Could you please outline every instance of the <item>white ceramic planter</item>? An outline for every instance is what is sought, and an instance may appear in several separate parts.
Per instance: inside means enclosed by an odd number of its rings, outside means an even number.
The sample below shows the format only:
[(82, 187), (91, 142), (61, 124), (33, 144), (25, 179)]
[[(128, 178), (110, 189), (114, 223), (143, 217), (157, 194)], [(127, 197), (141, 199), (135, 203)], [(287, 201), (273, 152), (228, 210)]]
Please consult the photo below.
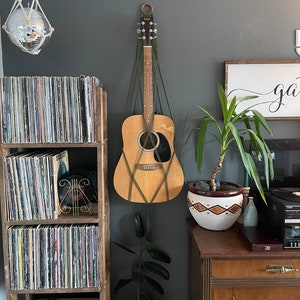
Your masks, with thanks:
[(243, 188), (235, 184), (229, 183), (237, 188), (235, 191), (218, 191), (214, 192), (197, 188), (196, 183), (197, 182), (189, 183), (187, 199), (190, 212), (197, 223), (203, 228), (211, 230), (220, 231), (229, 229), (237, 220), (242, 212), (243, 198)]

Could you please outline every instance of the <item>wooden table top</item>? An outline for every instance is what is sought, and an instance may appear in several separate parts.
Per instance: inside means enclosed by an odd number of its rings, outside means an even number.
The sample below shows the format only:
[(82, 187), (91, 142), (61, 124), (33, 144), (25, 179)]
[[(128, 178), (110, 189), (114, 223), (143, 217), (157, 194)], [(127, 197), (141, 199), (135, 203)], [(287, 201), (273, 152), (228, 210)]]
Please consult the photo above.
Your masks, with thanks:
[(194, 240), (199, 250), (201, 258), (217, 258), (221, 259), (224, 258), (228, 259), (233, 258), (258, 258), (262, 257), (267, 258), (281, 257), (290, 258), (300, 258), (300, 249), (286, 249), (279, 251), (267, 251), (261, 252), (251, 251), (250, 247), (246, 239), (240, 231), (236, 223), (232, 228), (224, 231), (213, 231), (202, 228), (192, 219), (188, 219), (187, 221), (190, 235)]

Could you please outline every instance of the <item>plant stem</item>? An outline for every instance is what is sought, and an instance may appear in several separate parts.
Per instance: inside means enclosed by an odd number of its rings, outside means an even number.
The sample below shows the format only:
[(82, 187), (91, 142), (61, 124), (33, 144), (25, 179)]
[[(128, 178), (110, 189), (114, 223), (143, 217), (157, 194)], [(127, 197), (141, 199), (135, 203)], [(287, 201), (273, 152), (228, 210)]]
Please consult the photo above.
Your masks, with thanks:
[(218, 162), (213, 171), (211, 175), (210, 182), (210, 188), (212, 191), (216, 191), (217, 185), (215, 182), (216, 177), (218, 172), (220, 172), (222, 168), (224, 157), (223, 155), (220, 155), (218, 161)]
[(144, 276), (144, 274), (142, 274), (141, 265), (142, 267), (142, 261), (143, 253), (145, 249), (145, 247), (142, 247), (139, 254), (138, 270), (138, 274), (140, 275), (138, 279), (137, 288), (137, 300), (141, 299), (140, 298), (140, 293), (142, 279), (141, 281), (141, 275)]

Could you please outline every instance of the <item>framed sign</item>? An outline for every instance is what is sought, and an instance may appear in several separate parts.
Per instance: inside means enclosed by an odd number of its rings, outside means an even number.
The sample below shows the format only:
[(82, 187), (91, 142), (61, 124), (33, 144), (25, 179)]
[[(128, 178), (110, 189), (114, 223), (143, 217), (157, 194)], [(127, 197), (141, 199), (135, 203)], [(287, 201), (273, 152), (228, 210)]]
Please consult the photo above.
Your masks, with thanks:
[[(225, 89), (230, 101), (235, 95), (240, 102), (238, 107), (244, 109), (247, 107), (251, 107), (262, 113), (266, 119), (300, 119), (300, 60), (259, 61), (253, 60), (245, 60), (241, 61), (225, 61)], [(257, 96), (257, 98), (245, 101), (240, 101), (246, 96)]]

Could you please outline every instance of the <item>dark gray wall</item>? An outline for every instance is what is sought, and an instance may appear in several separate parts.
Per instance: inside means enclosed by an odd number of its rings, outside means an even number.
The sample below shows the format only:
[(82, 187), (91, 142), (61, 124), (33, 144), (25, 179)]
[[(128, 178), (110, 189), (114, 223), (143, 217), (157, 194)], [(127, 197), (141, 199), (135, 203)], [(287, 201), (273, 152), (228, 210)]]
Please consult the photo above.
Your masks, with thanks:
[[(229, 0), (225, 1), (213, 0), (159, 0), (153, 0), (156, 21), (159, 29), (158, 42), (160, 61), (171, 105), (177, 132), (176, 138), (180, 149), (182, 149), (182, 130), (185, 117), (193, 105), (199, 103), (217, 111), (216, 86), (217, 82), (224, 82), (224, 60), (233, 59), (299, 59), (294, 50), (294, 30), (300, 27), (299, 4), (297, 0), (278, 1), (274, 0)], [(75, 0), (40, 0), (41, 5), (55, 29), (50, 44), (37, 56), (31, 56), (20, 51), (8, 39), (6, 34), (2, 31), (4, 75), (75, 75), (84, 74), (95, 75), (102, 79), (108, 93), (109, 117), (109, 174), (111, 209), (111, 239), (126, 242), (129, 246), (134, 243), (133, 238), (131, 220), (133, 213), (144, 210), (143, 205), (131, 204), (119, 198), (115, 193), (111, 184), (113, 171), (121, 150), (121, 136), (120, 131), (131, 72), (133, 66), (136, 42), (136, 23), (139, 17), (139, 9), (143, 1), (131, 0), (87, 0), (83, 1)], [(165, 204), (155, 205), (153, 209), (153, 227), (155, 240), (160, 247), (170, 254), (172, 262), (169, 268), (171, 275), (170, 281), (164, 284), (165, 294), (154, 299), (187, 300), (187, 256), (188, 258), (186, 219), (190, 214), (186, 208), (185, 189), (178, 198)], [(298, 121), (272, 121), (271, 125), (273, 129), (275, 138), (292, 138), (300, 136)], [(126, 275), (128, 267), (128, 257), (121, 251), (112, 246), (112, 283), (115, 283), (119, 275)], [(199, 177), (194, 166), (194, 147), (188, 143), (185, 151), (184, 160), (186, 180), (190, 181)], [(229, 165), (224, 171), (225, 178), (242, 183), (239, 162), (233, 158)], [(10, 10), (13, 1), (0, 0), (0, 9), (3, 22)], [(210, 149), (212, 162), (215, 147), (212, 143)], [(112, 299), (124, 299), (124, 293), (117, 296), (113, 295)], [(205, 166), (203, 178), (208, 166)]]

